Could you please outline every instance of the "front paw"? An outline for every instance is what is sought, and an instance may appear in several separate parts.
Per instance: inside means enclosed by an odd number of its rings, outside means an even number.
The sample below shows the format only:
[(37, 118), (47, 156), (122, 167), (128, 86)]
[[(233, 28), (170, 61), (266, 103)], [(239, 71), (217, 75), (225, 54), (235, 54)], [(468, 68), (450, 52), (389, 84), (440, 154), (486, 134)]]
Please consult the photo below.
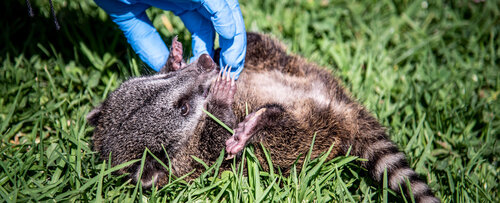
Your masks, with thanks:
[(236, 84), (234, 78), (235, 77), (231, 78), (229, 72), (230, 68), (226, 67), (225, 69), (221, 69), (221, 71), (218, 76), (211, 89), (212, 100), (213, 104), (221, 106), (230, 108), (232, 104), (234, 101), (234, 96), (236, 92), (237, 89)]

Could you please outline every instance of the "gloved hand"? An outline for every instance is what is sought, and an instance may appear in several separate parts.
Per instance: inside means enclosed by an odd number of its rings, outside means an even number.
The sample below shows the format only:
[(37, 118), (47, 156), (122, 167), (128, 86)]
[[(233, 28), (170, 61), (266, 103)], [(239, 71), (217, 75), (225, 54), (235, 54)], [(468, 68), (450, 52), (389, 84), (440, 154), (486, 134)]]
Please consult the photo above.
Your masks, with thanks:
[(187, 29), (191, 32), (193, 56), (190, 61), (193, 61), (203, 53), (207, 53), (213, 57), (214, 53), (214, 46), (215, 32), (219, 33), (219, 41), (221, 49), (220, 63), (221, 67), (232, 66), (231, 75), (237, 77), (243, 68), (246, 51), (246, 32), (239, 4), (236, 0), (94, 0), (98, 5), (105, 10), (124, 33), (128, 41), (139, 56), (145, 62), (154, 70), (159, 71), (168, 58), (169, 52), (165, 44), (147, 16), (145, 10), (152, 6), (165, 10), (171, 11), (176, 15), (180, 17)]

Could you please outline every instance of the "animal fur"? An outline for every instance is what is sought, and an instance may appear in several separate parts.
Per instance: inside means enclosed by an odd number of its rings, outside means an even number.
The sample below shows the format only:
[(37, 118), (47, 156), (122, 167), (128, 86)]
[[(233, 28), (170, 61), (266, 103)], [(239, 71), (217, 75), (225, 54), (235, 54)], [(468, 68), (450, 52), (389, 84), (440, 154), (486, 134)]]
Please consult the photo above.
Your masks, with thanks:
[[(196, 61), (188, 65), (182, 61), (182, 46), (174, 40), (169, 60), (160, 73), (152, 76), (133, 78), (125, 82), (116, 90), (97, 108), (89, 114), (88, 119), (90, 123), (96, 126), (93, 137), (94, 148), (106, 161), (110, 155), (113, 166), (141, 157), (146, 147), (164, 162), (168, 163), (167, 156), (162, 148), (164, 145), (173, 169), (173, 174), (179, 177), (193, 170), (196, 171), (188, 178), (195, 178), (204, 168), (190, 156), (195, 156), (210, 164), (214, 162), (222, 149), (226, 149), (231, 159), (246, 145), (261, 143), (270, 153), (274, 165), (287, 172), (300, 154), (307, 154), (313, 137), (316, 133), (316, 139), (312, 154), (313, 158), (328, 150), (330, 146), (334, 146), (329, 158), (343, 155), (352, 147), (350, 154), (369, 160), (361, 163), (376, 181), (381, 182), (385, 170), (387, 170), (389, 187), (398, 192), (400, 184), (408, 196), (405, 179), (409, 179), (412, 193), (418, 202), (439, 202), (428, 187), (408, 165), (404, 153), (400, 152), (395, 144), (389, 140), (385, 130), (368, 111), (349, 96), (331, 72), (305, 60), (298, 56), (287, 54), (283, 45), (264, 35), (253, 33), (247, 33), (248, 40), (245, 67), (236, 83), (226, 77), (220, 78), (219, 71), (215, 64), (208, 55), (203, 55)], [(141, 180), (139, 180), (139, 163), (123, 169), (118, 173), (129, 173), (131, 178), (136, 181), (141, 181), (144, 186), (162, 185), (167, 182), (167, 172), (156, 160), (148, 155)], [(203, 107), (235, 130), (236, 134), (232, 135), (202, 112)], [(267, 170), (263, 153), (260, 147), (256, 147), (256, 155)], [(221, 167), (228, 170), (230, 161), (225, 161)], [(246, 115), (246, 106), (251, 114)]]

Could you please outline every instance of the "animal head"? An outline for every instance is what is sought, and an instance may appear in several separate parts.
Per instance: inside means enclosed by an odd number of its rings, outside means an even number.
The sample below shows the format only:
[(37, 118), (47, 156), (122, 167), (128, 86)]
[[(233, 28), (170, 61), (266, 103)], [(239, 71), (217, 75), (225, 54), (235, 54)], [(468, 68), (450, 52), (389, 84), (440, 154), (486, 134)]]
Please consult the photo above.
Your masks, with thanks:
[(203, 122), (205, 116), (202, 109), (206, 107), (210, 85), (218, 74), (217, 66), (209, 55), (203, 54), (199, 59), (188, 65), (183, 64), (180, 69), (172, 70), (165, 68), (155, 75), (135, 78), (126, 81), (113, 91), (101, 105), (90, 112), (87, 116), (88, 122), (95, 127), (93, 139), (94, 150), (98, 151), (105, 161), (111, 153), (113, 166), (140, 157), (146, 148), (154, 152), (161, 152), (165, 148), (169, 156), (175, 155), (176, 151), (199, 129)]

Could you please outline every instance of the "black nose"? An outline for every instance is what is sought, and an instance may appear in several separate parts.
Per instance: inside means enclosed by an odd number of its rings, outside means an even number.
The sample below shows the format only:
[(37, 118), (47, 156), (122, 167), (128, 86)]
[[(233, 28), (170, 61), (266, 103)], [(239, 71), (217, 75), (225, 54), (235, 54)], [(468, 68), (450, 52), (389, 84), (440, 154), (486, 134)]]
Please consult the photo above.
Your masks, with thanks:
[(197, 64), (197, 66), (201, 69), (205, 71), (210, 71), (214, 69), (215, 69), (216, 65), (214, 61), (212, 59), (208, 54), (202, 54), (199, 58)]

